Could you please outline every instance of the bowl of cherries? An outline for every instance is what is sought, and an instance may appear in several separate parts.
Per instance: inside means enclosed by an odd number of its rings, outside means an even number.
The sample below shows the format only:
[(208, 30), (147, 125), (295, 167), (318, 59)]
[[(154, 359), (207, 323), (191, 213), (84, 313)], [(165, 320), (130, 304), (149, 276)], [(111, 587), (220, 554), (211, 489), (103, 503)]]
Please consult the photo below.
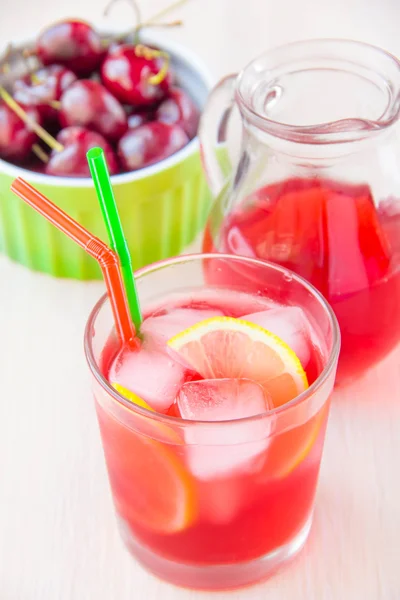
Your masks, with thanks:
[(34, 42), (15, 47), (2, 60), (0, 74), (0, 251), (30, 268), (57, 276), (81, 279), (100, 278), (98, 267), (87, 255), (9, 192), (11, 181), (19, 175), (39, 189), (96, 236), (107, 239), (85, 154), (91, 147), (99, 146), (104, 149), (120, 213), (135, 269), (151, 262), (177, 254), (192, 242), (204, 224), (210, 204), (210, 193), (202, 173), (197, 132), (199, 117), (211, 84), (208, 71), (199, 59), (186, 48), (162, 36), (154, 29), (141, 29), (139, 34), (123, 36), (99, 31), (86, 22), (70, 19), (49, 26), (40, 33)]

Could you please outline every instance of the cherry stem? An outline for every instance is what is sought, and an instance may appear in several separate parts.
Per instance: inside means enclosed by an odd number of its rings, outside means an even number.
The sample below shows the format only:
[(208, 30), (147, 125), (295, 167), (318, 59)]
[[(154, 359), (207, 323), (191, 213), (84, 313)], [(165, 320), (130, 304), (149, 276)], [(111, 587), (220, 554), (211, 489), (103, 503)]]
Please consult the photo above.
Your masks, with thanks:
[[(179, 0), (169, 5), (148, 19), (143, 22), (141, 20), (140, 10), (136, 0), (129, 0), (130, 3), (135, 11), (137, 24), (133, 31), (134, 37), (134, 43), (137, 43), (140, 30), (148, 26), (161, 27), (173, 27), (182, 25), (182, 20), (176, 20), (169, 23), (157, 23), (157, 21), (189, 0)], [(131, 30), (115, 37), (116, 41), (121, 41), (133, 32)], [(111, 0), (105, 9), (104, 14), (107, 15), (111, 7), (120, 0)]]
[[(136, 21), (136, 26), (134, 30), (134, 35), (136, 39), (137, 36), (137, 31), (139, 26), (141, 22), (141, 11), (139, 6), (135, 0), (127, 0), (133, 9), (135, 13)], [(106, 6), (104, 10), (104, 15), (107, 16), (113, 5), (117, 3), (121, 0), (111, 0)], [(119, 36), (116, 38), (118, 42), (129, 34), (123, 34), (122, 36)], [(137, 41), (135, 38), (135, 43)]]
[[(141, 23), (141, 13), (140, 8), (136, 1), (134, 0), (128, 0), (130, 5), (131, 5), (135, 13), (137, 25)], [(110, 10), (114, 5), (115, 4), (119, 2), (121, 0), (110, 0), (110, 1), (106, 6), (104, 10), (104, 16), (106, 16), (109, 14)]]
[(177, 1), (169, 5), (151, 17), (141, 25), (143, 26), (141, 27), (150, 25), (162, 18), (188, 1), (189, 0), (177, 0)]
[(27, 113), (12, 97), (3, 87), (0, 87), (0, 96), (13, 112), (37, 134), (39, 138), (43, 141), (52, 149), (58, 152), (63, 150), (64, 146), (61, 144), (30, 116)]
[(135, 45), (135, 54), (137, 57), (144, 58), (147, 60), (150, 60), (154, 58), (163, 58), (164, 60), (163, 64), (161, 68), (157, 74), (153, 75), (148, 78), (148, 82), (152, 85), (159, 85), (165, 78), (167, 74), (169, 66), (169, 55), (165, 52), (158, 50), (153, 49), (141, 44)]
[(49, 157), (43, 149), (37, 143), (33, 144), (32, 149), (33, 153), (44, 163), (47, 164), (49, 160)]
[(176, 20), (174, 21), (163, 23), (156, 23), (151, 26), (162, 28), (167, 27), (176, 27), (184, 25), (182, 20)]

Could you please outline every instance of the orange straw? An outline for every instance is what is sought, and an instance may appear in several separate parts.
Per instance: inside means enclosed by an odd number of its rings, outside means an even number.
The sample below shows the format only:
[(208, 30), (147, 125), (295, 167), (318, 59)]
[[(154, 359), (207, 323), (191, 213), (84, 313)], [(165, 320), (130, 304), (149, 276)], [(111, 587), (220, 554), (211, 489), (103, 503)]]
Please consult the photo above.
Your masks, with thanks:
[(79, 245), (90, 255), (97, 260), (102, 271), (113, 312), (117, 332), (122, 342), (127, 343), (135, 337), (135, 330), (131, 320), (120, 270), (118, 256), (103, 242), (89, 232), (37, 190), (21, 178), (16, 178), (11, 186), (11, 190), (18, 196)]

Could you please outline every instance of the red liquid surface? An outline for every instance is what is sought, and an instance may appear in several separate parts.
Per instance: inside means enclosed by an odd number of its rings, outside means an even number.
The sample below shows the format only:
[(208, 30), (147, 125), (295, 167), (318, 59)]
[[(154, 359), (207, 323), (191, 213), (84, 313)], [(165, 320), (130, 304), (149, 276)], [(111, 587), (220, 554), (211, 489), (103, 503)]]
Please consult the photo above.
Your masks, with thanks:
[[(187, 460), (187, 447), (181, 444), (165, 443), (153, 440), (151, 435), (143, 435), (143, 428), (129, 426), (127, 421), (112, 415), (97, 401), (97, 410), (109, 476), (118, 515), (132, 539), (161, 557), (187, 565), (203, 565), (234, 564), (262, 557), (291, 541), (303, 528), (311, 516), (320, 463), (329, 403), (325, 403), (318, 413), (305, 422), (270, 438), (269, 442), (249, 468), (209, 479), (199, 479), (190, 472), (190, 464)], [(157, 510), (162, 510), (163, 496), (171, 493), (158, 464), (152, 464), (151, 456), (153, 452), (161, 453), (164, 459), (177, 466), (192, 490), (190, 516), (187, 524), (176, 531), (165, 531), (158, 521)], [(310, 385), (322, 370), (323, 360), (318, 350), (310, 343), (311, 357), (306, 370)], [(114, 339), (103, 352), (103, 373), (107, 375), (116, 350)], [(191, 581), (192, 586), (204, 587), (204, 581)], [(153, 518), (144, 517), (143, 511), (149, 507)], [(177, 415), (174, 408), (169, 411), (169, 415)], [(203, 303), (203, 308), (214, 308)], [(140, 549), (134, 553), (140, 558)], [(238, 316), (232, 311), (227, 311), (233, 316)], [(182, 583), (177, 576), (175, 583)], [(224, 451), (231, 452), (229, 445)]]
[[(400, 211), (398, 201), (384, 200), (376, 209), (369, 187), (365, 185), (358, 186), (317, 179), (292, 179), (260, 189), (247, 201), (245, 209), (239, 209), (228, 216), (220, 231), (219, 241), (213, 240), (207, 228), (204, 240), (204, 252), (218, 251), (257, 257), (277, 263), (291, 269), (311, 282), (329, 301), (338, 319), (342, 336), (341, 356), (339, 360), (338, 379), (343, 380), (356, 376), (385, 356), (400, 340)], [(217, 277), (215, 272), (212, 277), (215, 283)]]

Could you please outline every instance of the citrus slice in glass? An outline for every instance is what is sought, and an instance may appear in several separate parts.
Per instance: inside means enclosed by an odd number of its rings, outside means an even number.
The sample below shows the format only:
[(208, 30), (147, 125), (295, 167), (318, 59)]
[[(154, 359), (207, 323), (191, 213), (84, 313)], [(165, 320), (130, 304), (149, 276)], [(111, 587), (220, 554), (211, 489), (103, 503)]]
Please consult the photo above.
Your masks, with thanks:
[(275, 408), (288, 402), (305, 390), (308, 386), (307, 376), (297, 356), (289, 346), (274, 334), (253, 323), (229, 317), (215, 317), (201, 322), (171, 338), (168, 342), (168, 346), (205, 379), (228, 378), (243, 378), (252, 380), (260, 384), (271, 398)]
[[(179, 354), (180, 358), (191, 366), (204, 378), (244, 378), (252, 380), (260, 384), (271, 399), (274, 407), (282, 406), (294, 398), (308, 388), (307, 376), (297, 356), (289, 346), (274, 334), (253, 323), (228, 317), (217, 317), (203, 321), (177, 335), (168, 342), (169, 347)], [(315, 444), (327, 411), (323, 410), (306, 422), (279, 435), (271, 435), (265, 455), (263, 476), (270, 478), (285, 477), (305, 459)]]
[[(139, 524), (158, 533), (169, 534), (183, 530), (191, 524), (196, 515), (196, 500), (193, 478), (188, 472), (178, 454), (182, 451), (182, 439), (174, 429), (154, 419), (147, 419), (148, 423), (140, 422), (139, 428), (146, 433), (142, 434), (126, 427), (117, 420), (110, 418), (103, 421), (100, 417), (100, 424), (106, 441), (110, 435), (113, 443), (105, 443), (105, 451), (111, 480), (120, 513), (129, 522)], [(154, 409), (138, 396), (118, 383), (111, 383), (115, 390), (133, 403), (154, 413)], [(167, 440), (162, 443), (159, 439)]]
[[(161, 422), (155, 417), (154, 419), (150, 418), (136, 416), (136, 425), (142, 433), (150, 438), (169, 444), (180, 445), (184, 444), (183, 435), (179, 434), (178, 430), (166, 424)], [(158, 412), (144, 400), (132, 391), (121, 385), (119, 383), (113, 382), (112, 387), (123, 397), (139, 407), (144, 408), (155, 414), (163, 414)]]
[(197, 514), (194, 481), (179, 458), (172, 449), (162, 443), (131, 433), (130, 439), (125, 448), (121, 448), (126, 454), (122, 456), (111, 466), (109, 461), (109, 469), (111, 481), (119, 511), (122, 517), (132, 525), (137, 524), (149, 530), (162, 534), (172, 534), (183, 530), (190, 526)]
[(138, 526), (160, 534), (172, 534), (183, 530), (190, 526), (197, 514), (197, 503), (195, 486), (193, 478), (186, 468), (180, 455), (182, 447), (160, 442), (127, 427), (119, 421), (101, 411), (98, 411), (104, 446), (110, 481), (118, 511), (122, 518), (133, 527)]
[(306, 459), (316, 443), (322, 427), (325, 423), (329, 406), (328, 401), (319, 411), (307, 421), (271, 438), (262, 471), (264, 479), (277, 478), (283, 478), (287, 476)]
[(153, 408), (141, 398), (132, 391), (117, 383), (112, 383), (112, 385), (117, 392), (124, 397), (133, 403), (137, 405), (150, 411), (155, 412)]

